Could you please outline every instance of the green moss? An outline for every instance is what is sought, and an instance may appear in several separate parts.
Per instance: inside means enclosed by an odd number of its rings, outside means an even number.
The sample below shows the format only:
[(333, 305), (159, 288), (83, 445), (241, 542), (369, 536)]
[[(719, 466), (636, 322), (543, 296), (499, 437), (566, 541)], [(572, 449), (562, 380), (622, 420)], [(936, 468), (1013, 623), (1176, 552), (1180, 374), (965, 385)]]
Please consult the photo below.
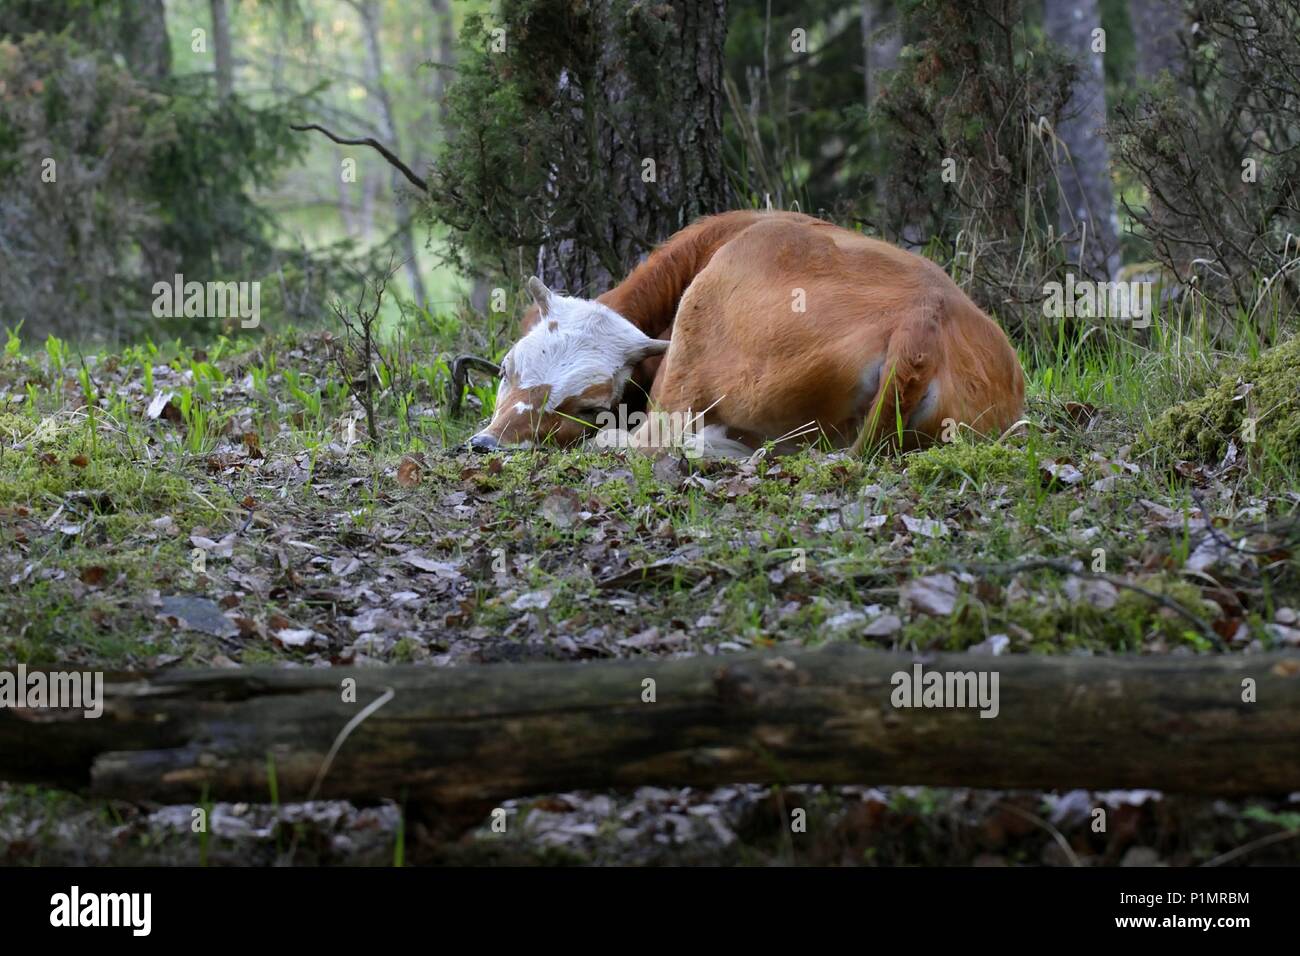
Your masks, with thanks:
[(39, 419), (0, 413), (0, 437), (24, 443), (22, 448), (0, 451), (0, 506), (20, 504), (39, 509), (56, 507), (59, 500), (74, 492), (85, 493), (85, 505), (102, 514), (131, 513), (144, 514), (175, 513), (183, 505), (192, 513), (201, 500), (192, 493), (193, 479), (158, 467), (144, 467), (127, 455), (125, 450), (92, 435), (83, 420), (53, 417)]
[(991, 481), (1006, 482), (1027, 478), (1036, 472), (1032, 456), (1022, 449), (992, 442), (958, 441), (936, 445), (923, 451), (908, 455), (904, 460), (905, 470), (910, 483), (918, 488), (936, 485), (958, 485), (967, 480), (978, 486)]
[(191, 494), (189, 482), (183, 477), (125, 462), (104, 462), (81, 468), (61, 458), (50, 464), (41, 463), (34, 454), (25, 459), (16, 454), (5, 457), (17, 459), (0, 469), (0, 504), (7, 505), (17, 503), (36, 507), (75, 492), (87, 492), (89, 503), (106, 511), (119, 509), (153, 513), (174, 513), (184, 502), (187, 509), (199, 506), (198, 499)]
[[(1286, 469), (1300, 468), (1300, 336), (1295, 336), (1223, 376), (1201, 396), (1174, 405), (1153, 422), (1137, 443), (1140, 451), (1155, 450), (1174, 457), (1206, 462), (1221, 461), (1231, 440), (1242, 450), (1256, 442), (1268, 457)], [(1247, 420), (1253, 420), (1253, 437)]]
[[(1170, 645), (1187, 644), (1206, 650), (1206, 640), (1183, 618), (1145, 595), (1126, 589), (1120, 590), (1114, 607), (1104, 610), (1084, 601), (1071, 600), (1061, 591), (1043, 593), (1036, 586), (1041, 598), (995, 606), (972, 602), (949, 618), (920, 618), (905, 626), (904, 638), (920, 648), (962, 651), (987, 639), (992, 634), (1005, 633), (1018, 639), (1025, 649), (1043, 654), (1082, 649), (1122, 651), (1140, 651), (1146, 642), (1160, 638)], [(1195, 615), (1209, 622), (1198, 589), (1174, 577), (1155, 576), (1136, 582), (1146, 590), (1172, 598)]]

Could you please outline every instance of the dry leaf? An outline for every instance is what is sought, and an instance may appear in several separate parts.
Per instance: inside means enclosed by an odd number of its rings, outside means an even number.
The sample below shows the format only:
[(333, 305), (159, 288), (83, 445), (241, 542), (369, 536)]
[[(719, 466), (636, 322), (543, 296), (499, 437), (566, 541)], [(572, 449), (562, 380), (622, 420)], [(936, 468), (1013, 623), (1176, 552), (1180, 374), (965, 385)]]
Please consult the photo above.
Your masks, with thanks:
[(548, 494), (543, 500), (540, 507), (541, 514), (552, 524), (560, 528), (569, 528), (577, 521), (580, 508), (578, 494), (570, 488), (557, 488)]
[(905, 514), (900, 516), (901, 520), (909, 533), (931, 538), (945, 537), (948, 528), (940, 521), (926, 518), (917, 518)]
[(956, 579), (950, 574), (939, 574), (920, 577), (905, 582), (900, 589), (900, 600), (903, 605), (915, 611), (935, 616), (950, 616), (955, 609), (958, 596), (958, 585)]
[(553, 593), (548, 590), (538, 590), (524, 593), (514, 600), (511, 605), (512, 610), (521, 610), (544, 609), (548, 607), (553, 597)]
[(421, 465), (413, 456), (406, 456), (402, 461), (397, 470), (397, 483), (403, 487), (410, 488), (418, 486), (422, 479), (422, 470)]
[(156, 393), (146, 411), (146, 418), (153, 420), (158, 419), (163, 413), (166, 406), (170, 403), (171, 393), (161, 391)]
[(1040, 470), (1049, 485), (1054, 480), (1066, 486), (1072, 486), (1083, 481), (1085, 476), (1078, 468), (1068, 462), (1046, 462), (1040, 463)]
[(403, 562), (412, 566), (423, 572), (436, 574), (439, 578), (450, 579), (458, 579), (462, 576), (455, 563), (436, 561), (417, 554), (407, 554), (402, 557)]
[(101, 585), (105, 578), (108, 570), (102, 566), (94, 565), (82, 568), (79, 575), (80, 579), (83, 583), (93, 587), (97, 587)]
[(273, 636), (276, 641), (286, 648), (299, 648), (317, 645), (323, 645), (327, 643), (324, 637), (313, 630), (306, 628), (300, 629), (286, 628), (275, 632)]

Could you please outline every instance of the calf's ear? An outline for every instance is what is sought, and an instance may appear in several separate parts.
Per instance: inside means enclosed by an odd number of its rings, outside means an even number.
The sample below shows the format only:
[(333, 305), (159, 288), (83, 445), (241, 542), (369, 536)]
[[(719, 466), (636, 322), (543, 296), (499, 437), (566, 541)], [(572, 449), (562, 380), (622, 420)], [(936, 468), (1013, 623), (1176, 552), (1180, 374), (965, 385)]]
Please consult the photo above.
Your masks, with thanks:
[(655, 339), (644, 335), (641, 340), (632, 346), (625, 355), (626, 364), (633, 365), (649, 357), (664, 354), (668, 349), (670, 344), (669, 340)]
[(539, 309), (540, 314), (544, 317), (548, 314), (550, 310), (552, 293), (539, 278), (534, 276), (529, 278), (527, 282), (527, 287)]

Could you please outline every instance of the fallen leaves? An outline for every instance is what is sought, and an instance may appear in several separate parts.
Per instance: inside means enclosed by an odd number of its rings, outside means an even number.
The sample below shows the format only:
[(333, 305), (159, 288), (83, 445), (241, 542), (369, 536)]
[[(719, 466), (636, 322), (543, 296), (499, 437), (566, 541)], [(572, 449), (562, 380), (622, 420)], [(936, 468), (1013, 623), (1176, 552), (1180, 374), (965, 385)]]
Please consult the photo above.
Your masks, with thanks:
[(423, 456), (409, 455), (403, 458), (397, 470), (396, 477), (397, 483), (404, 488), (413, 488), (419, 485), (423, 479), (424, 469), (424, 463)]
[(165, 619), (174, 627), (184, 630), (192, 630), (219, 637), (232, 637), (238, 634), (241, 629), (231, 619), (224, 614), (220, 606), (210, 599), (188, 595), (169, 595), (161, 597), (159, 615)]
[(1068, 401), (1063, 405), (1070, 420), (1078, 427), (1088, 430), (1099, 417), (1099, 411), (1097, 407), (1089, 403), (1074, 401)]
[(534, 610), (540, 610), (548, 607), (553, 599), (553, 592), (549, 590), (539, 590), (523, 593), (510, 604), (511, 609), (519, 611)]
[(276, 642), (286, 649), (299, 649), (313, 647), (328, 646), (328, 641), (324, 636), (309, 628), (284, 628), (273, 632), (272, 636)]
[(1067, 460), (1059, 459), (1055, 461), (1040, 462), (1039, 469), (1044, 478), (1044, 483), (1049, 485), (1054, 481), (1066, 486), (1074, 486), (1084, 481), (1084, 474), (1073, 464)]
[(1081, 578), (1072, 574), (1064, 581), (1064, 589), (1067, 597), (1072, 601), (1086, 603), (1100, 610), (1112, 610), (1119, 601), (1119, 591), (1114, 585), (1104, 579), (1094, 578)]
[(102, 585), (107, 575), (107, 568), (101, 565), (84, 566), (79, 573), (79, 579), (85, 584), (91, 587), (98, 587)]
[(660, 628), (652, 626), (625, 638), (619, 639), (615, 644), (626, 649), (642, 651), (657, 651), (664, 652), (682, 649), (689, 645), (689, 640), (685, 632), (681, 630), (674, 630), (661, 634)]
[(241, 437), (241, 442), (246, 452), (247, 456), (251, 459), (261, 459), (266, 457), (261, 448), (261, 439), (257, 432), (251, 431), (244, 431)]
[(353, 573), (361, 567), (361, 561), (353, 555), (346, 554), (338, 556), (331, 560), (330, 565), (330, 573), (337, 577), (343, 578)]
[[(175, 413), (176, 419), (180, 418), (179, 410), (171, 405), (172, 392), (159, 391), (153, 397), (145, 412), (145, 417), (150, 420), (155, 420), (164, 415), (164, 411), (170, 406)], [(167, 418), (172, 419), (169, 414)]]
[(959, 595), (958, 581), (952, 574), (936, 574), (910, 579), (900, 587), (900, 602), (905, 609), (934, 616), (945, 617), (949, 616), (955, 611)]
[(413, 567), (422, 572), (432, 574), (441, 579), (452, 580), (459, 580), (462, 576), (457, 562), (441, 561), (428, 558), (418, 553), (407, 553), (402, 556), (402, 562)]
[(194, 547), (202, 550), (213, 557), (222, 558), (230, 558), (233, 553), (233, 548), (237, 536), (237, 532), (230, 532), (219, 540), (214, 540), (208, 537), (196, 534), (192, 535), (189, 540)]
[(568, 529), (578, 522), (581, 509), (580, 498), (575, 490), (565, 487), (559, 487), (548, 493), (541, 503), (539, 510), (542, 517), (555, 527), (562, 529)]
[(819, 532), (848, 531), (856, 531), (861, 530), (872, 531), (882, 527), (888, 522), (888, 514), (873, 514), (870, 505), (865, 502), (854, 502), (821, 519), (815, 524), (814, 529)]
[(947, 535), (948, 530), (943, 522), (929, 518), (918, 518), (905, 514), (899, 516), (902, 525), (908, 533), (929, 538), (939, 538)]
[(903, 626), (902, 620), (898, 615), (891, 613), (883, 613), (873, 620), (862, 630), (865, 636), (871, 638), (883, 638), (890, 637), (899, 632)]

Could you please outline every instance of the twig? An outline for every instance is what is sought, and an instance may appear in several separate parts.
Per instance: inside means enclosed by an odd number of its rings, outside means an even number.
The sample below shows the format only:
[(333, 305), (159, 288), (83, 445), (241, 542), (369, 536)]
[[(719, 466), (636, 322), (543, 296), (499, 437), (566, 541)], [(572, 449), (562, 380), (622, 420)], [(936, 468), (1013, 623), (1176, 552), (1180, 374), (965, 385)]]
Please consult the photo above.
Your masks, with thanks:
[(1062, 833), (1047, 821), (1038, 816), (1006, 802), (999, 802), (996, 806), (1000, 809), (1010, 812), (1032, 823), (1048, 832), (1061, 848), (1073, 867), (1079, 867), (1083, 865)]
[[(1209, 511), (1198, 492), (1192, 488), (1191, 495), (1206, 522), (1206, 531), (1208, 536), (1213, 538), (1221, 547), (1236, 553), (1255, 556), (1265, 556), (1275, 553), (1283, 544), (1260, 549), (1245, 546), (1241, 540), (1233, 541), (1215, 527)], [(1278, 532), (1255, 528), (1244, 532), (1245, 535), (1256, 534), (1270, 534)], [(1293, 525), (1283, 537), (1284, 544), (1290, 544), (1295, 527)]]
[(1215, 867), (1266, 846), (1300, 837), (1300, 828), (1278, 832), (1255, 840), (1228, 852), (1215, 857), (1200, 865), (1204, 867)]
[(1222, 640), (1213, 629), (1184, 605), (1170, 596), (1156, 592), (1116, 575), (1079, 568), (1073, 562), (1060, 559), (1040, 558), (1002, 564), (973, 564), (961, 562), (945, 562), (936, 566), (944, 569), (989, 575), (1009, 576), (1023, 571), (1040, 570), (1053, 570), (1061, 573), (1105, 581), (1115, 587), (1131, 590), (1142, 595), (1174, 612), (1196, 627), (1200, 634), (1220, 650), (1226, 649)]
[(369, 146), (379, 152), (388, 163), (400, 171), (406, 179), (426, 194), (430, 193), (427, 182), (415, 173), (401, 160), (385, 146), (373, 137), (355, 138), (344, 138), (317, 124), (293, 125), (290, 128), (296, 131), (306, 131), (315, 130), (320, 132), (336, 143), (343, 145), (362, 145)]
[(495, 376), (500, 374), (499, 366), (484, 358), (473, 355), (461, 355), (454, 360), (451, 367), (451, 379), (448, 390), (448, 410), (453, 415), (458, 414), (463, 400), (463, 395), (467, 382), (468, 369), (473, 368), (490, 373)]
[[(309, 804), (314, 801), (325, 778), (336, 756), (343, 744), (356, 728), (383, 706), (394, 698), (395, 692), (392, 687), (386, 687), (383, 693), (354, 716), (343, 728), (335, 738), (320, 767), (304, 803)], [(284, 858), (286, 862), (291, 861), (296, 851), (300, 831), (296, 827), (292, 839)]]
[(305, 801), (309, 803), (315, 799), (324, 780), (337, 754), (346, 740), (356, 728), (370, 716), (395, 697), (395, 692), (392, 687), (387, 687), (382, 694), (353, 717), (337, 735), (320, 768)]

